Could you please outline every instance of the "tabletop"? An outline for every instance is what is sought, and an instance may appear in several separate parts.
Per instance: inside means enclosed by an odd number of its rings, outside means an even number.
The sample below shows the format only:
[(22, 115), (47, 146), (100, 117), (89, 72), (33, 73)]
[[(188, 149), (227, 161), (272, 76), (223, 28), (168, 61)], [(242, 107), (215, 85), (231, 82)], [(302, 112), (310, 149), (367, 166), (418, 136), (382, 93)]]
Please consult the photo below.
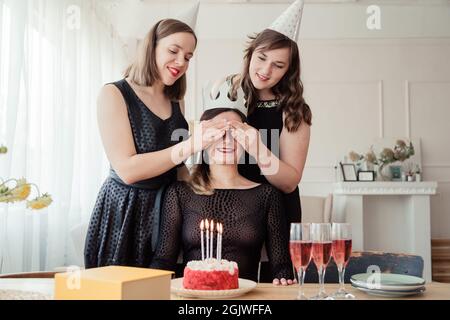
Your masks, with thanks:
[[(0, 299), (32, 299), (41, 300), (53, 298), (54, 286), (54, 279), (0, 279)], [(450, 283), (443, 283), (434, 282), (426, 284), (426, 291), (419, 295), (397, 298), (387, 298), (369, 295), (354, 288), (350, 285), (346, 283), (346, 290), (354, 295), (359, 300), (377, 300), (381, 299), (396, 300), (400, 299), (415, 300), (450, 300)], [(255, 289), (244, 295), (231, 300), (295, 300), (298, 290), (298, 285), (286, 286), (275, 286), (271, 284), (264, 284), (262, 283), (257, 285)], [(307, 297), (312, 297), (318, 292), (319, 284), (305, 284), (303, 291)], [(325, 289), (328, 294), (335, 292), (338, 288), (338, 284), (326, 284)], [(182, 299), (186, 299), (173, 294), (171, 298), (175, 300)]]

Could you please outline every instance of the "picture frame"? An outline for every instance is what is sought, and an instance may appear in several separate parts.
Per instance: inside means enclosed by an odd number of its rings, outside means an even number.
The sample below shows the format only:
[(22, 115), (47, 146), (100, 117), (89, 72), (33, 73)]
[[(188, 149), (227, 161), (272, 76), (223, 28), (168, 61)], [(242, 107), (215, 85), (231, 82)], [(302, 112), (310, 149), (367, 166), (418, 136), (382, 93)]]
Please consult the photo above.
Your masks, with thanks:
[(354, 164), (348, 163), (340, 163), (342, 172), (342, 175), (344, 179), (344, 181), (358, 181), (357, 170), (356, 172), (356, 167)]
[(373, 171), (359, 171), (358, 174), (358, 181), (365, 182), (370, 182), (375, 181), (375, 172)]
[(388, 168), (390, 169), (391, 177), (392, 177), (391, 180), (394, 181), (402, 181), (402, 167), (397, 165), (392, 165)]

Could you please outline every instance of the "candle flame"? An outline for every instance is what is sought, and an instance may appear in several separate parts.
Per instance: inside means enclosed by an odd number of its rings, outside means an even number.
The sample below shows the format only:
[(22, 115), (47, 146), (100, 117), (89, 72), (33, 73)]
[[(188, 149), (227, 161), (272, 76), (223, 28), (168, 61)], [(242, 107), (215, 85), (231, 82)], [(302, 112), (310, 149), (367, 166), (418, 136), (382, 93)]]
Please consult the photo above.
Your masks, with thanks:
[(223, 232), (223, 225), (221, 222), (220, 227), (220, 233), (222, 236)]
[(205, 224), (204, 220), (202, 220), (200, 226), (201, 231), (205, 230), (204, 229), (204, 224)]
[(205, 226), (206, 226), (206, 230), (209, 230), (209, 223), (208, 219), (206, 219)]
[(215, 221), (211, 220), (211, 229), (210, 229), (212, 233), (214, 230), (214, 222)]

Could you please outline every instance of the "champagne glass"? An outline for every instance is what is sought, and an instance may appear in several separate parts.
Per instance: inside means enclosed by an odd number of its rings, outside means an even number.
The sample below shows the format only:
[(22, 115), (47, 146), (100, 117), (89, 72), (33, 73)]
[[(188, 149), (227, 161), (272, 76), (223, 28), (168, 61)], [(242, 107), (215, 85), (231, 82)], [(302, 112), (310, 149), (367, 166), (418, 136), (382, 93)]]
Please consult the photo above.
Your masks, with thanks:
[(331, 258), (332, 248), (331, 227), (331, 223), (313, 223), (311, 227), (312, 243), (312, 257), (317, 268), (319, 276), (319, 282), (320, 286), (319, 293), (311, 299), (318, 300), (334, 300), (334, 298), (327, 295), (325, 291), (324, 282), (325, 275), (326, 269), (329, 263)]
[(352, 249), (352, 244), (351, 225), (347, 223), (332, 223), (332, 254), (338, 269), (339, 277), (339, 282), (340, 286), (337, 292), (332, 295), (335, 299), (355, 299), (355, 296), (345, 290), (344, 277), (345, 273), (345, 269), (349, 261), (351, 255)]
[(311, 235), (311, 225), (308, 223), (292, 223), (290, 231), (290, 246), (289, 244), (291, 259), (296, 270), (298, 275), (299, 289), (298, 293), (297, 300), (308, 300), (308, 298), (304, 295), (303, 291), (303, 287), (305, 275), (306, 270), (311, 260), (311, 250), (312, 246)]

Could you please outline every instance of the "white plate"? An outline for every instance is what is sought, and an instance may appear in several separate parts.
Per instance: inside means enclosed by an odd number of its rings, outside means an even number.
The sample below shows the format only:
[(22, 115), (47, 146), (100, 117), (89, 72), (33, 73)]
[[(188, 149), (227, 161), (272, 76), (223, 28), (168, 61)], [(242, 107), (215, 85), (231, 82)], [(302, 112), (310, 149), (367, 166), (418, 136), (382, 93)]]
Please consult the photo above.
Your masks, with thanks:
[(257, 283), (253, 281), (245, 279), (239, 279), (239, 288), (231, 290), (196, 290), (184, 289), (183, 284), (183, 278), (179, 278), (171, 280), (171, 292), (179, 296), (184, 297), (191, 298), (214, 299), (227, 299), (231, 298), (238, 297), (247, 293), (254, 289), (257, 285)]
[[(371, 274), (361, 274), (353, 275), (350, 280), (353, 285), (371, 290), (372, 289), (388, 291), (412, 291), (421, 288), (425, 285), (425, 280), (421, 278), (406, 275), (394, 274), (384, 274), (382, 273), (377, 275)], [(374, 281), (379, 281), (376, 288), (369, 287), (374, 284), (371, 278), (372, 276)]]
[(415, 295), (425, 292), (426, 288), (424, 286), (420, 289), (415, 290), (411, 291), (388, 291), (372, 289), (365, 288), (352, 285), (353, 288), (357, 289), (366, 293), (370, 295), (385, 297), (399, 297)]

